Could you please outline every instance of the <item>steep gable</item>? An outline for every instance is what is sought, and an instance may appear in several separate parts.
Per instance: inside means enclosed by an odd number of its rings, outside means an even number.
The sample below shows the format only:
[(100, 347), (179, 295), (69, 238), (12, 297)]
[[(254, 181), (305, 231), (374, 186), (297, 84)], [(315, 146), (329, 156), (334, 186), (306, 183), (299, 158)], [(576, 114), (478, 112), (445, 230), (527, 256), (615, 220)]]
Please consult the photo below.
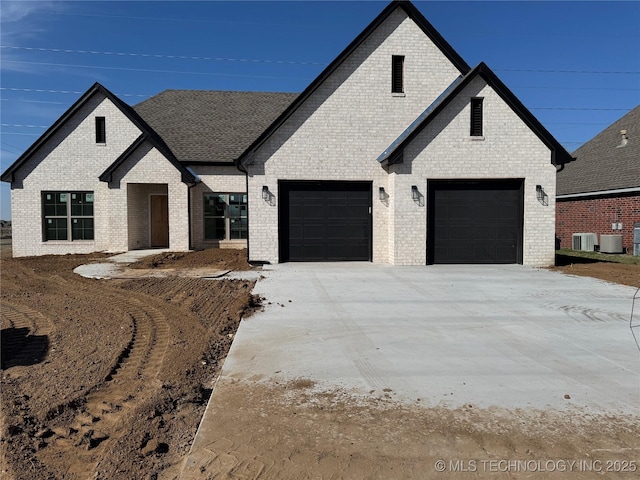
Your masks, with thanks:
[(236, 162), (239, 167), (243, 168), (252, 154), (268, 139), (297, 111), (301, 108), (318, 89), (322, 87), (355, 52), (364, 45), (371, 36), (382, 27), (385, 22), (389, 20), (392, 15), (398, 11), (402, 11), (422, 32), (436, 47), (453, 67), (461, 74), (465, 74), (470, 70), (469, 66), (462, 58), (425, 18), (410, 1), (392, 1), (329, 65), (325, 69), (296, 99), (251, 145), (244, 150)]
[(102, 85), (96, 82), (48, 129), (45, 132), (42, 136), (27, 149), (0, 177), (2, 181), (13, 182), (15, 173), (35, 155), (56, 135), (63, 130), (70, 120), (97, 95), (102, 95), (110, 101), (142, 132), (146, 132), (150, 135), (155, 135), (143, 119), (130, 107)]
[(551, 162), (557, 166), (571, 162), (573, 158), (505, 85), (484, 62), (482, 62), (466, 75), (458, 78), (406, 129), (377, 159), (384, 166), (402, 161), (402, 151), (430, 122), (434, 120), (443, 109), (476, 77), (480, 77), (487, 82), (521, 119), (540, 139), (551, 151)]

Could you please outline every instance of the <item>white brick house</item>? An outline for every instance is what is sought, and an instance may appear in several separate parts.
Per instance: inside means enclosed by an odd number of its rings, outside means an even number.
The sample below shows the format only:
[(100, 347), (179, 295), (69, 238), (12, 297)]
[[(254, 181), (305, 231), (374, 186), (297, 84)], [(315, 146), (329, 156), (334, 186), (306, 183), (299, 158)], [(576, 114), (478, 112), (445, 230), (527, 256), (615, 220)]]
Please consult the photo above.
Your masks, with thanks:
[[(546, 266), (554, 262), (555, 196), (555, 168), (572, 158), (484, 63), (472, 70), (410, 2), (393, 2), (299, 95), (250, 92), (165, 92), (132, 109), (100, 86), (95, 86), (2, 176), (2, 181), (11, 181), (15, 255), (143, 248), (162, 242), (177, 250), (210, 246), (248, 246), (251, 262), (358, 260), (404, 265), (436, 263), (518, 263)], [(83, 218), (70, 212), (61, 220), (47, 196), (64, 193), (93, 201), (94, 239), (49, 240), (48, 222), (66, 223), (70, 231)], [(153, 202), (168, 199), (168, 219), (158, 227), (165, 235), (164, 239), (155, 236)], [(107, 144), (96, 145), (94, 117), (105, 117), (109, 126)], [(224, 125), (215, 119), (217, 111), (239, 119), (235, 125)], [(211, 101), (212, 108), (182, 108), (191, 99), (198, 105)], [(79, 177), (67, 175), (81, 166)]]

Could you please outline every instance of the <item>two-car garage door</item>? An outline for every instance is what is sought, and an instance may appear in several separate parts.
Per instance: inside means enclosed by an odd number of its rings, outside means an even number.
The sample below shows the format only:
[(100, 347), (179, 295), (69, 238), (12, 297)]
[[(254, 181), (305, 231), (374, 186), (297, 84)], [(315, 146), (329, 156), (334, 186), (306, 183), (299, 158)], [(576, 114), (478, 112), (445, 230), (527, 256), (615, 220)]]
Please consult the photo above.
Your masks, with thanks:
[[(523, 213), (523, 179), (507, 180), (454, 181), (434, 180), (428, 181), (427, 224), (427, 263), (522, 263)], [(279, 247), (280, 261), (370, 261), (372, 257), (372, 186), (371, 182), (279, 181)], [(417, 241), (425, 236), (415, 235)]]

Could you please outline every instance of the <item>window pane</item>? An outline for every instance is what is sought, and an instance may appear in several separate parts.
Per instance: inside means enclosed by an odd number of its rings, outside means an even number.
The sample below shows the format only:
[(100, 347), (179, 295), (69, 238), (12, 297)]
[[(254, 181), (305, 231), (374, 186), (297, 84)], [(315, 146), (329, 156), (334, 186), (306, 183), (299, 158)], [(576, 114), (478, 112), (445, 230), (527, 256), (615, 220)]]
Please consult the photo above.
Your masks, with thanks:
[(229, 218), (241, 218), (247, 216), (247, 196), (242, 194), (232, 194), (228, 197), (230, 198), (228, 214)]
[(44, 216), (67, 216), (67, 195), (57, 192), (43, 192)]
[(93, 216), (93, 193), (80, 192), (82, 193), (71, 193), (71, 215), (76, 216)]
[(247, 239), (248, 237), (247, 219), (246, 218), (234, 219), (230, 219), (230, 239)]
[(94, 225), (93, 218), (72, 218), (72, 240), (94, 240)]
[(204, 208), (205, 216), (223, 216), (225, 208), (226, 202), (225, 195), (215, 194), (205, 194), (204, 199)]
[(225, 218), (205, 218), (205, 240), (225, 240)]
[(67, 240), (67, 219), (54, 218), (52, 219), (45, 219), (45, 232), (46, 240)]

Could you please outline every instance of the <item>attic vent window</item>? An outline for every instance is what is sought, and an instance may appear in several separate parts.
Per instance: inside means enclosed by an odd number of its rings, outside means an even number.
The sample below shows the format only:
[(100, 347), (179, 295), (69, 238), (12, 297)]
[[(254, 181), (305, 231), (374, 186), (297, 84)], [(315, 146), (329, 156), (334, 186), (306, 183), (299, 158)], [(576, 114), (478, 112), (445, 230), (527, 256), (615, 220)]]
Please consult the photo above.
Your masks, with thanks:
[(404, 62), (405, 56), (393, 55), (392, 58), (392, 93), (404, 93)]
[(483, 137), (483, 98), (471, 98), (471, 108), (470, 131), (470, 135), (473, 137)]
[(106, 144), (106, 122), (105, 117), (95, 117), (95, 126), (96, 144)]

